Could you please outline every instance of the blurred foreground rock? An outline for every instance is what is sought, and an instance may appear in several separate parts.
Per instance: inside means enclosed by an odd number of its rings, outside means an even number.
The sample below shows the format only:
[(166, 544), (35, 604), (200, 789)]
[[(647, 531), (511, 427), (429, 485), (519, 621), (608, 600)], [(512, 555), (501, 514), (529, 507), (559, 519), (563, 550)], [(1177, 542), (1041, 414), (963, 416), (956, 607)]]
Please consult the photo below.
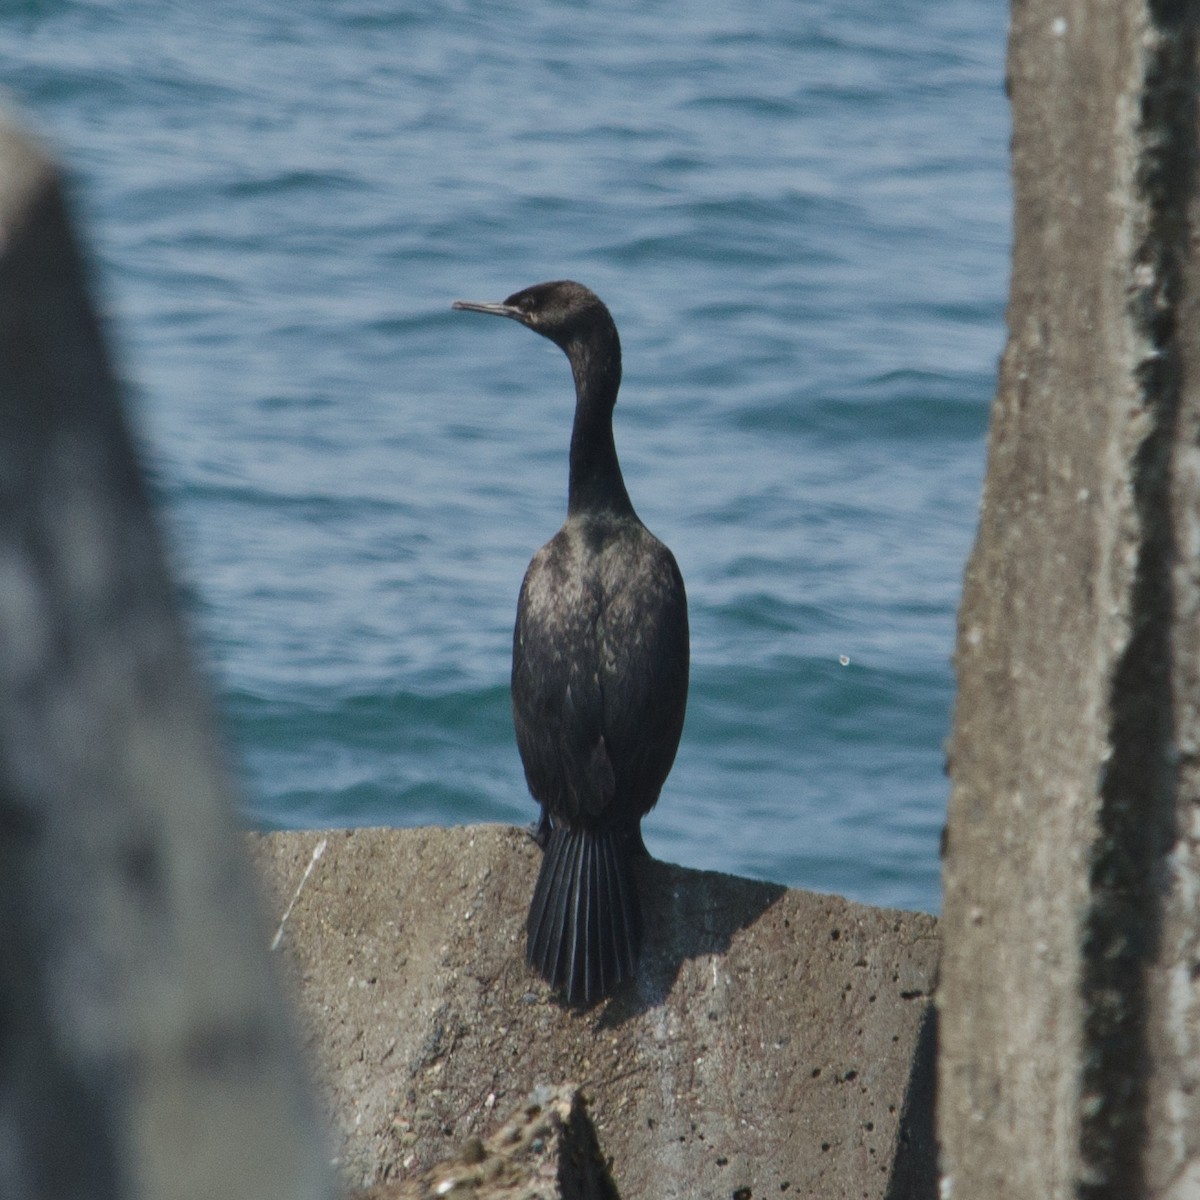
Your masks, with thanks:
[(0, 118), (0, 931), (0, 1194), (7, 1200), (274, 1200), (312, 1200), (332, 1194), (332, 1181), (278, 983), (261, 943), (259, 913), (203, 691), (193, 671), (176, 602), (55, 168), (38, 147)]
[(279, 925), (276, 941), (292, 975), (346, 1180), (357, 1187), (388, 1182), (454, 1155), (472, 1137), (486, 1136), (537, 1085), (578, 1081), (618, 1187), (627, 1200), (645, 1197), (933, 1197), (936, 1189), (932, 1128), (934, 1028), (930, 1000), (938, 953), (936, 923), (929, 915), (871, 909), (840, 899), (652, 861), (643, 872), (649, 938), (637, 977), (628, 988), (589, 1012), (562, 1009), (523, 964), (524, 920), (540, 854), (524, 831), (483, 825), (465, 828), (282, 833), (250, 838)]

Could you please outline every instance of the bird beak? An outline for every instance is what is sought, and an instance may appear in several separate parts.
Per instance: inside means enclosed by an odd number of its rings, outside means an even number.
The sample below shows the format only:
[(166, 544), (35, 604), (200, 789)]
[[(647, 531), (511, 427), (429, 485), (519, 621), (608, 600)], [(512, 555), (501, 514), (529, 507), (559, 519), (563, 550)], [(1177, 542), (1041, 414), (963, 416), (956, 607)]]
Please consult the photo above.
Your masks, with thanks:
[(517, 307), (498, 302), (476, 302), (460, 300), (452, 304), (453, 310), (472, 311), (508, 317), (523, 322), (525, 314)]

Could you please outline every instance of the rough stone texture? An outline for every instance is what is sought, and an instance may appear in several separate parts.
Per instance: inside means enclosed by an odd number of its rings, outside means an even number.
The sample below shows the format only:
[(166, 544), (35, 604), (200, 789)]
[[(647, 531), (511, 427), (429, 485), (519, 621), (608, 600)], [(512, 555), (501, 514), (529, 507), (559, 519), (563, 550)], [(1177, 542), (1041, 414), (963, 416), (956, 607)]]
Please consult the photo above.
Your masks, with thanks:
[(8, 1200), (78, 1200), (133, 1196), (178, 1200), (217, 1197), (292, 1200), (330, 1195), (332, 1184), (271, 964), (262, 950), (252, 883), (235, 828), (205, 703), (192, 671), (173, 595), (54, 167), (39, 150), (0, 117), (0, 676), (0, 1194)]
[(1195, 1196), (1200, 1185), (1200, 1090), (1196, 826), (1200, 629), (1197, 353), (1194, 235), (1197, 5), (1181, 3), (1025, 0), (1014, 5), (1009, 52), (1016, 217), (1009, 332), (994, 409), (978, 538), (966, 572), (957, 646), (959, 693), (951, 751), (952, 791), (945, 858), (938, 1116), (946, 1191), (955, 1197)]
[(938, 951), (935, 919), (926, 915), (882, 910), (762, 883), (650, 861), (641, 875), (649, 936), (637, 978), (608, 1002), (587, 1012), (561, 1008), (523, 964), (524, 922), (540, 853), (522, 830), (487, 827), (285, 833), (251, 839), (280, 926), (276, 941), (290, 965), (345, 1176), (352, 1185), (380, 1183), (433, 1164), (482, 1131), (536, 1085), (575, 1080), (583, 1089), (617, 1185), (625, 1199), (682, 1197), (930, 1197), (934, 1194), (932, 986)]
[[(1200, 256), (1197, 252), (1200, 206), (1194, 164), (1166, 183), (1187, 191), (1186, 200), (1174, 198), (1173, 218), (1188, 225), (1175, 236), (1189, 239), (1172, 286), (1170, 361), (1178, 371), (1179, 408), (1171, 453), (1170, 496), (1174, 558), (1170, 575), (1172, 619), (1169, 648), (1175, 743), (1169, 750), (1168, 765), (1174, 769), (1173, 843), (1162, 874), (1153, 881), (1165, 885), (1156, 931), (1158, 943), (1155, 969), (1148, 980), (1147, 1005), (1152, 1015), (1146, 1044), (1153, 1068), (1145, 1103), (1147, 1194), (1181, 1200), (1200, 1195), (1200, 839)], [(1174, 79), (1181, 95), (1172, 97), (1180, 128), (1177, 135), (1194, 155), (1198, 136), (1192, 120), (1198, 69), (1197, 33), (1193, 26), (1174, 40), (1164, 40), (1164, 74)]]
[(469, 1137), (457, 1155), (402, 1182), (381, 1184), (354, 1194), (350, 1200), (429, 1200), (450, 1195), (455, 1200), (619, 1200), (603, 1159), (581, 1093), (570, 1084), (557, 1088), (537, 1088), (520, 1106), (516, 1114), (489, 1138)]

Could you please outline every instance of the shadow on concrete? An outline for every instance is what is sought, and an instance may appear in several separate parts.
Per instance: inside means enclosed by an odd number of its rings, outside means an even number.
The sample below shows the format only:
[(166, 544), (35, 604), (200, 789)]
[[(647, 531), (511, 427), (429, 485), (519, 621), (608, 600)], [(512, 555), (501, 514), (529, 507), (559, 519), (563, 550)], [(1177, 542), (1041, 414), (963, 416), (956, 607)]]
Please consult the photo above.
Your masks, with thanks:
[(937, 1024), (937, 1012), (933, 1003), (929, 1003), (925, 1010), (913, 1055), (911, 1070), (904, 1097), (894, 1160), (885, 1200), (934, 1200), (938, 1193), (936, 1131), (935, 1126)]
[(725, 954), (735, 934), (753, 924), (788, 891), (784, 886), (713, 872), (696, 870), (648, 858), (639, 868), (639, 880), (644, 909), (645, 940), (636, 978), (612, 997), (599, 1017), (598, 1028), (615, 1028), (633, 1017), (662, 1005), (672, 990), (684, 961), (703, 956)]

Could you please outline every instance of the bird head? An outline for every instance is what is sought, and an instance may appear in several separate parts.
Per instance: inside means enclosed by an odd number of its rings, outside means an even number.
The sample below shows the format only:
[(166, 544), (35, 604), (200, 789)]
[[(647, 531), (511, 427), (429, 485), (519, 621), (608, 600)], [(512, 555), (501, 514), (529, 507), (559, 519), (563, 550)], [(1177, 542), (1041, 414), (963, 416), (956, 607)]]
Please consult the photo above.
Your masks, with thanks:
[(615, 337), (616, 331), (609, 311), (596, 294), (582, 285), (572, 281), (552, 281), (537, 284), (517, 292), (501, 302), (455, 301), (452, 307), (457, 310), (481, 312), (513, 319), (554, 342), (569, 353), (572, 343), (591, 339), (598, 334)]

